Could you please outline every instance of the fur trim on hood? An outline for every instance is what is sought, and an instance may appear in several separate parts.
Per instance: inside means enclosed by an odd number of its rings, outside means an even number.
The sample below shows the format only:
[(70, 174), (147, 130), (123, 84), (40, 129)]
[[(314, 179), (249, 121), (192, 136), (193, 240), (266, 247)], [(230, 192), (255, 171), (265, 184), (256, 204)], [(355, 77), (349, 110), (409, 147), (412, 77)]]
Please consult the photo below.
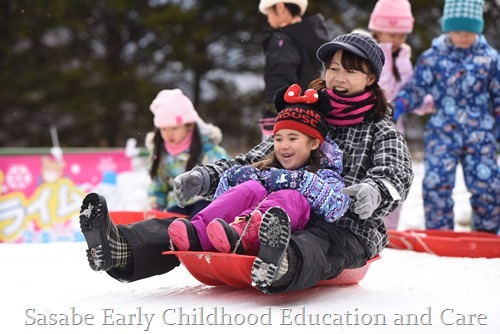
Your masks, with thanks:
[(154, 140), (155, 132), (153, 131), (151, 131), (147, 133), (145, 137), (145, 146), (148, 150), (149, 152), (153, 152), (154, 146)]
[(197, 123), (198, 127), (201, 134), (205, 135), (211, 141), (215, 144), (218, 145), (222, 142), (222, 133), (219, 127), (216, 126), (210, 123), (206, 123), (202, 120), (201, 119), (197, 121)]

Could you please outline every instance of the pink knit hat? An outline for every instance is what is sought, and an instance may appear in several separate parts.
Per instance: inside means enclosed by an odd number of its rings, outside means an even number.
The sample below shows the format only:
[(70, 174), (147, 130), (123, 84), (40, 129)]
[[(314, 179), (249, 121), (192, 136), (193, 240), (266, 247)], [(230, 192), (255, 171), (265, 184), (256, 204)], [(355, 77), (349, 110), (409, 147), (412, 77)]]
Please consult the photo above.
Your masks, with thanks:
[(414, 18), (411, 11), (411, 6), (409, 0), (379, 0), (376, 4), (371, 14), (368, 28), (373, 31), (376, 31), (392, 33), (411, 33), (413, 29)]
[(150, 109), (154, 115), (154, 127), (161, 128), (175, 126), (197, 122), (199, 120), (199, 116), (190, 100), (184, 95), (180, 89), (175, 89), (171, 90), (161, 90), (152, 102), (150, 106)]

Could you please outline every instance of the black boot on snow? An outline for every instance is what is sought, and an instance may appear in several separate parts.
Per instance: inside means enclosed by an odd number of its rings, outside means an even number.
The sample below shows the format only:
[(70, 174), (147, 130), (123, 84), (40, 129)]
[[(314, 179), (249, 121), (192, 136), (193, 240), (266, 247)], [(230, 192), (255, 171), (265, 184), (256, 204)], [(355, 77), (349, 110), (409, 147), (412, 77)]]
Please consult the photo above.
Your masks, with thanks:
[(252, 285), (256, 286), (262, 291), (266, 293), (268, 287), (285, 274), (288, 268), (284, 268), (288, 263), (285, 258), (287, 253), (291, 231), (289, 215), (282, 209), (278, 207), (273, 207), (268, 209), (262, 218), (261, 226), (259, 231), (260, 247), (258, 255), (253, 264), (251, 272)]
[(104, 197), (95, 193), (90, 193), (84, 199), (82, 204), (79, 218), (81, 230), (86, 240), (88, 247), (87, 251), (87, 256), (90, 267), (96, 271), (107, 271), (113, 268), (117, 268), (124, 267), (131, 254), (130, 249), (126, 240), (120, 233), (109, 217), (106, 201)]

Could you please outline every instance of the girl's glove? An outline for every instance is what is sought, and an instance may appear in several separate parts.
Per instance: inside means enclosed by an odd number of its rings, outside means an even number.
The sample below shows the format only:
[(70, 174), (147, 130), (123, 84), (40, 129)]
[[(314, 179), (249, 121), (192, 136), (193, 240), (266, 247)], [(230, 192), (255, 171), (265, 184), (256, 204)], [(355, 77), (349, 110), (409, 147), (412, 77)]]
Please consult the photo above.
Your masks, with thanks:
[(373, 212), (377, 209), (381, 202), (381, 196), (379, 190), (370, 185), (366, 183), (360, 183), (347, 187), (342, 190), (343, 193), (349, 196), (354, 197), (352, 204), (353, 210), (358, 215), (360, 219), (366, 219), (372, 216)]
[(185, 207), (187, 202), (192, 198), (198, 195), (206, 194), (210, 186), (210, 182), (207, 174), (206, 178), (200, 171), (191, 171), (183, 173), (175, 178), (173, 183), (174, 187), (174, 195), (176, 200), (179, 207)]
[(424, 97), (422, 105), (416, 109), (412, 111), (412, 113), (417, 115), (422, 116), (429, 114), (435, 113), (436, 109), (432, 95), (428, 94)]

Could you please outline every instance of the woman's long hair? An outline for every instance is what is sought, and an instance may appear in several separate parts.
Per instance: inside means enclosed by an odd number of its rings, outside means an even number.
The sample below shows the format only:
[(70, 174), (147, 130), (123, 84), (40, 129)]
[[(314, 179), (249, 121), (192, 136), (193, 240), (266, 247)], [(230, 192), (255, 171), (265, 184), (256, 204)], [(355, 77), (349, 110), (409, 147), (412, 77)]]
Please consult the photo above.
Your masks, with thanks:
[[(201, 135), (197, 125), (195, 123), (193, 130), (193, 138), (189, 150), (189, 158), (186, 165), (186, 171), (191, 170), (195, 166), (201, 163), (202, 143), (201, 139)], [(158, 168), (164, 153), (165, 155), (164, 145), (164, 141), (161, 135), (161, 130), (155, 127), (154, 134), (154, 138), (153, 140), (154, 146), (152, 154), (152, 163), (150, 172), (150, 176), (153, 180), (157, 175)]]

